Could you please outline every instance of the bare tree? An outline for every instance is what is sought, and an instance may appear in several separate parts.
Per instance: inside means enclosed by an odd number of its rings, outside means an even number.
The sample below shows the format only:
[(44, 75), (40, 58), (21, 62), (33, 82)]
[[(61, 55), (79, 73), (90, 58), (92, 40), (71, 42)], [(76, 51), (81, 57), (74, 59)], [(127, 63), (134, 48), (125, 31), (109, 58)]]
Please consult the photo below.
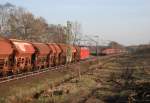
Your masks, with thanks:
[(18, 9), (14, 14), (10, 15), (9, 22), (9, 23), (11, 30), (11, 34), (16, 35), (16, 38), (22, 39), (26, 40), (25, 39), (33, 41), (46, 41), (44, 40), (43, 39), (43, 35), (46, 35), (47, 33), (48, 24), (46, 22), (42, 17), (37, 18), (33, 17), (35, 16), (29, 12), (27, 12), (22, 9)]
[(13, 5), (9, 3), (7, 3), (3, 5), (0, 5), (0, 33), (3, 34), (4, 34), (4, 33), (9, 31), (8, 20), (10, 16), (10, 15), (16, 7)]
[(81, 24), (76, 21), (77, 22), (72, 22), (72, 30), (73, 40), (73, 44), (79, 44), (80, 43), (81, 35), (82, 35), (81, 30)]
[(50, 30), (48, 30), (49, 32), (51, 42), (62, 43), (67, 43), (67, 38), (66, 27), (59, 24), (60, 25), (50, 25), (48, 29)]
[[(73, 44), (77, 44), (78, 38), (79, 40), (79, 35), (81, 34), (80, 30), (81, 30), (80, 26), (82, 26), (77, 22), (73, 22), (67, 21), (67, 25), (59, 25), (61, 24), (55, 25), (48, 25), (46, 21), (46, 20), (41, 17), (36, 17), (31, 13), (23, 8), (19, 7), (17, 7), (8, 3), (4, 5), (0, 5), (0, 33), (8, 37), (9, 38), (21, 39), (26, 40), (41, 42), (53, 42), (60, 43)], [(10, 35), (5, 35), (8, 34)]]

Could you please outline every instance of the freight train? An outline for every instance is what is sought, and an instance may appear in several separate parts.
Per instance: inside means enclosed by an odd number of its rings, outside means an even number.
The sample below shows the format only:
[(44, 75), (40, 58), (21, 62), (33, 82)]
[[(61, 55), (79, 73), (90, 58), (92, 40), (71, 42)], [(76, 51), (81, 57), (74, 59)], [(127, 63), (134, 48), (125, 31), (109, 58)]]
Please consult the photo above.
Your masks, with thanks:
[(101, 54), (104, 55), (110, 55), (119, 54), (128, 53), (126, 49), (116, 48), (106, 48), (104, 49), (103, 49)]
[(37, 43), (26, 41), (21, 40), (9, 39), (2, 37), (0, 37), (0, 76), (4, 76), (26, 72), (31, 71), (47, 68), (64, 64), (72, 62), (76, 62), (84, 59), (89, 58), (89, 53), (90, 55), (89, 49), (85, 47), (76, 46), (58, 43)]

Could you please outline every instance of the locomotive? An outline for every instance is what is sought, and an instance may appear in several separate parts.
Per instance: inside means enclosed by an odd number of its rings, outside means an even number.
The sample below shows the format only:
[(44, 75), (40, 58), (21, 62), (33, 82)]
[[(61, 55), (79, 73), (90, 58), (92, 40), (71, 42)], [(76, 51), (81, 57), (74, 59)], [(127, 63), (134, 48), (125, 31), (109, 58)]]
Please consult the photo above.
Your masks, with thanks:
[(23, 40), (9, 39), (2, 37), (0, 37), (0, 75), (3, 76), (4, 76), (26, 72), (31, 71), (38, 70), (51, 67), (60, 65), (68, 63), (75, 62), (89, 58), (89, 49), (85, 47), (81, 47), (76, 45), (71, 45), (59, 43), (41, 43), (25, 41)]

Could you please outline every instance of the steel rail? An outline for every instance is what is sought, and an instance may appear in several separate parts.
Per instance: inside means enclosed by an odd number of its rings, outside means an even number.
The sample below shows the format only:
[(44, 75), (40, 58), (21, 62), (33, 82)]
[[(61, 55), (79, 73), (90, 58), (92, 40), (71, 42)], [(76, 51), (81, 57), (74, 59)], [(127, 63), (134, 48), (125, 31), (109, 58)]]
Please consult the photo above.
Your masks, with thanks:
[[(92, 60), (96, 60), (99, 58), (97, 57), (91, 57), (85, 60), (82, 60), (80, 61), (67, 64), (56, 66), (43, 69), (37, 70), (30, 72), (23, 73), (9, 76), (1, 78), (0, 79), (0, 84), (12, 81), (21, 79), (29, 77), (38, 75), (49, 71), (53, 71), (56, 70), (54, 71), (60, 70), (60, 69), (65, 67), (74, 65), (75, 64), (80, 64), (84, 62), (86, 62)], [(105, 59), (109, 59), (113, 57), (117, 57), (121, 55), (109, 55), (107, 56), (103, 56), (100, 58), (101, 60)]]
[(88, 58), (88, 59), (77, 62), (75, 62), (68, 64), (61, 65), (47, 68), (33, 71), (32, 72), (28, 72), (19, 74), (9, 76), (0, 78), (0, 84), (12, 81), (25, 78), (32, 76), (34, 76), (50, 71), (56, 71), (62, 69), (60, 68), (64, 68), (68, 66), (71, 66), (75, 64), (79, 64), (84, 62), (89, 61), (94, 59), (94, 57), (90, 57), (92, 58)]

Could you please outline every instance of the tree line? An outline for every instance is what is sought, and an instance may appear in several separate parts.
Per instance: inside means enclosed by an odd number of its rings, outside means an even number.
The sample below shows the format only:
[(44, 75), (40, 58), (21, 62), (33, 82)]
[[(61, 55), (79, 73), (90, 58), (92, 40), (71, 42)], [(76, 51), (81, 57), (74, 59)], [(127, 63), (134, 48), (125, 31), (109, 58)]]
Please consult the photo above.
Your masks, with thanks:
[(0, 5), (0, 35), (5, 37), (8, 38), (18, 39), (31, 41), (36, 42), (50, 42), (75, 44), (79, 43), (79, 41), (81, 33), (81, 25), (77, 22), (75, 22), (67, 21), (66, 25), (56, 24), (48, 24), (46, 20), (42, 17), (37, 17), (32, 14), (32, 13), (21, 7), (18, 7), (9, 3), (7, 3), (3, 5)]

